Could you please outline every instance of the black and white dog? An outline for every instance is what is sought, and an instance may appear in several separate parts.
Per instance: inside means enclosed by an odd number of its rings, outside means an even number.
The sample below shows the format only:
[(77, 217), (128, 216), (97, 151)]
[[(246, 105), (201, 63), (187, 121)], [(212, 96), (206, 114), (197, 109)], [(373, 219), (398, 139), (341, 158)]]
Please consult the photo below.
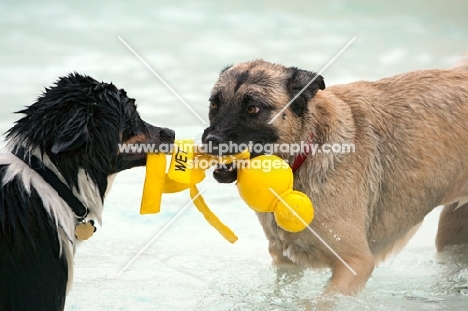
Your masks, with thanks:
[(79, 241), (76, 228), (80, 226), (94, 229), (94, 220), (100, 222), (104, 198), (117, 172), (146, 164), (146, 153), (119, 153), (119, 143), (145, 143), (157, 146), (163, 143), (172, 143), (174, 139), (174, 130), (156, 127), (144, 122), (137, 112), (134, 99), (128, 98), (124, 90), (116, 88), (113, 84), (101, 83), (88, 76), (83, 76), (75, 73), (59, 79), (53, 87), (47, 88), (34, 104), (19, 112), (25, 114), (7, 133), (5, 153), (0, 154), (0, 310), (60, 310), (64, 309), (65, 297), (73, 280), (73, 255)]

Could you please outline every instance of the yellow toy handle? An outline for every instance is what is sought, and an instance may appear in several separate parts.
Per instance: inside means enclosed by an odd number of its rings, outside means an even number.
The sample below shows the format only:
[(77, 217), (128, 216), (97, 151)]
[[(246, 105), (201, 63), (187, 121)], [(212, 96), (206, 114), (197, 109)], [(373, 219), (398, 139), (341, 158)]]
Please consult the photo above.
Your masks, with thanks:
[(146, 174), (140, 210), (140, 214), (160, 213), (161, 198), (163, 193), (172, 193), (190, 189), (190, 196), (198, 210), (202, 213), (207, 221), (211, 225), (226, 239), (232, 243), (236, 242), (238, 238), (228, 227), (224, 225), (208, 207), (195, 184), (202, 181), (205, 177), (205, 171), (193, 165), (193, 161), (195, 156), (193, 148), (193, 140), (178, 140), (175, 145), (168, 173), (165, 173), (166, 167), (166, 154), (147, 154)]
[(204, 216), (210, 225), (217, 229), (220, 234), (227, 240), (232, 243), (234, 243), (239, 239), (228, 227), (224, 225), (208, 207), (205, 202), (202, 196), (198, 195), (199, 191), (195, 184), (190, 187), (190, 196), (192, 199), (195, 197), (194, 203), (197, 208)]
[(142, 198), (140, 210), (140, 214), (152, 214), (160, 212), (160, 207), (164, 184), (166, 164), (166, 155), (161, 153), (156, 154), (152, 153), (147, 155), (146, 172), (144, 185)]

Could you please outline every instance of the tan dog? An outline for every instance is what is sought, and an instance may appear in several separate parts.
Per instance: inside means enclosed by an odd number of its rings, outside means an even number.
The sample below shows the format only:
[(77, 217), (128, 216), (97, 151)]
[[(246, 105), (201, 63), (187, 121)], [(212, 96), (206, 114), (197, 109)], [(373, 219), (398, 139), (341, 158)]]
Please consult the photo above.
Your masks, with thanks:
[[(355, 293), (364, 287), (376, 264), (402, 249), (417, 229), (427, 214), (439, 205), (447, 205), (444, 218), (439, 225), (438, 249), (442, 250), (444, 246), (468, 241), (468, 234), (459, 237), (458, 232), (468, 232), (468, 212), (463, 208), (463, 218), (450, 216), (457, 202), (464, 203), (468, 198), (468, 62), (454, 69), (416, 71), (372, 82), (363, 81), (326, 88), (322, 77), (311, 72), (258, 60), (227, 67), (221, 73), (211, 93), (210, 124), (203, 136), (203, 141), (218, 144), (230, 142), (239, 143), (302, 143), (312, 136), (319, 149), (326, 144), (355, 144), (355, 153), (318, 153), (309, 156), (295, 173), (295, 188), (307, 194), (314, 203), (316, 214), (311, 226), (357, 274), (353, 273), (308, 230), (297, 233), (287, 232), (278, 227), (271, 213), (259, 213), (258, 217), (269, 241), (269, 249), (275, 264), (292, 263), (309, 267), (332, 267), (333, 273), (325, 292)], [(216, 169), (214, 176), (219, 182), (232, 182), (237, 178), (235, 169)], [(271, 124), (267, 124), (314, 77), (315, 81)], [(298, 155), (278, 154), (292, 163)]]

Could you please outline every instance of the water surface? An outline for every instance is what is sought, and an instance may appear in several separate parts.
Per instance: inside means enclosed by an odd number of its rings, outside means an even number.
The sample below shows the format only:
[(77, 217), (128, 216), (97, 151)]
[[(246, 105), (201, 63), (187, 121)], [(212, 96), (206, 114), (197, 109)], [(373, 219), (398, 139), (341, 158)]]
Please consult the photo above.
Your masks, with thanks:
[[(61, 76), (73, 71), (89, 74), (99, 80), (111, 81), (137, 99), (141, 115), (149, 122), (177, 129), (178, 137), (194, 137), (201, 133), (204, 126), (117, 38), (122, 37), (206, 121), (209, 92), (220, 70), (227, 64), (259, 58), (305, 69), (318, 71), (354, 36), (356, 40), (323, 74), (327, 85), (365, 79), (375, 79), (411, 70), (452, 66), (462, 53), (468, 50), (468, 3), (464, 1), (291, 1), (148, 1), (116, 2), (107, 0), (71, 2), (47, 1), (7, 1), (0, 2), (0, 92), (3, 103), (0, 107), (0, 129), (3, 133), (19, 116), (12, 113), (33, 102), (43, 89)], [(105, 207), (103, 228), (80, 249), (75, 259), (75, 285), (67, 301), (67, 310), (304, 310), (313, 305), (330, 275), (329, 271), (313, 271), (279, 272), (271, 267), (265, 238), (253, 212), (241, 202), (233, 185), (218, 185), (210, 177), (205, 181), (207, 202), (225, 223), (235, 231), (240, 239), (234, 246), (227, 243), (204, 220), (194, 208), (190, 208), (119, 278), (116, 273), (189, 201), (188, 192), (165, 196), (162, 214), (153, 216), (138, 216), (144, 169), (136, 169), (119, 175)], [(376, 269), (364, 291), (356, 297), (339, 298), (337, 310), (452, 310), (465, 308), (468, 294), (468, 274), (465, 254), (454, 252), (439, 257), (435, 252), (434, 241), (438, 210), (429, 215), (420, 231), (401, 254)]]

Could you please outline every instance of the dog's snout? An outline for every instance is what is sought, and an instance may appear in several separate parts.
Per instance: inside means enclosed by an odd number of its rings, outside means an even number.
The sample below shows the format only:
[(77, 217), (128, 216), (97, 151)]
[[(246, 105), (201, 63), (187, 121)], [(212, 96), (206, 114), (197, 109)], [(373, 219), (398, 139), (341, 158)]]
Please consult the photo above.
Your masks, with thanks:
[(147, 131), (151, 137), (155, 138), (159, 137), (159, 140), (162, 142), (172, 143), (174, 141), (175, 137), (175, 131), (169, 128), (156, 127), (144, 121), (143, 122), (144, 126), (145, 126)]
[(210, 142), (215, 145), (220, 144), (224, 141), (222, 137), (220, 135), (212, 134), (208, 134), (205, 139), (206, 144), (207, 143), (211, 143)]
[(170, 141), (174, 141), (175, 137), (175, 131), (171, 129), (167, 128), (161, 128), (160, 135), (161, 140)]

